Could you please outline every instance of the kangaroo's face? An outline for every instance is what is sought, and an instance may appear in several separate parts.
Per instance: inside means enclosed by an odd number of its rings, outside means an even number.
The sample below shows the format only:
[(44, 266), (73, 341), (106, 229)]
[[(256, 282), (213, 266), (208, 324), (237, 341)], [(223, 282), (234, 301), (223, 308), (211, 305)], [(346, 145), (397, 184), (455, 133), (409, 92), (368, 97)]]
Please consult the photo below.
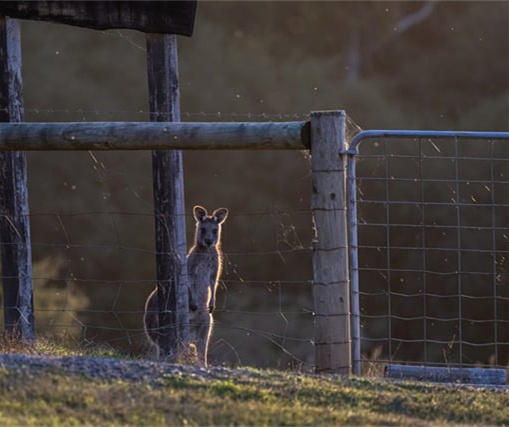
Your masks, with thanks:
[(200, 206), (194, 206), (194, 216), (196, 220), (196, 245), (208, 248), (216, 245), (220, 239), (221, 229), (221, 224), (225, 221), (228, 214), (228, 210), (224, 208), (215, 210), (210, 216), (207, 212), (208, 211)]

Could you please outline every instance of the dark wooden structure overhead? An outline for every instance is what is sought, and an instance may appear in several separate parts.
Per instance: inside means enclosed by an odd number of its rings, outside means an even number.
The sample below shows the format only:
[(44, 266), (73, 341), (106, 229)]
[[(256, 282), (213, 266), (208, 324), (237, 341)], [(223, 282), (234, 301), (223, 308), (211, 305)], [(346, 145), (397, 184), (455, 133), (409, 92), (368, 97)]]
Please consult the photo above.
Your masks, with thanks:
[(0, 1), (0, 14), (14, 18), (45, 21), (101, 30), (114, 29), (133, 29), (149, 33), (177, 34), (191, 36), (193, 32), (197, 0), (167, 1), (156, 1), (148, 0), (146, 1)]

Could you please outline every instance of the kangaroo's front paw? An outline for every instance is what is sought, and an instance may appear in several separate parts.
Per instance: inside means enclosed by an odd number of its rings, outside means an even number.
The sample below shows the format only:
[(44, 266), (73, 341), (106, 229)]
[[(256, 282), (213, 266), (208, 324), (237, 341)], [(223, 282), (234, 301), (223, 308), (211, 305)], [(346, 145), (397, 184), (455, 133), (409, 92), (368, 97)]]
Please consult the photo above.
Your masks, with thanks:
[(209, 305), (208, 308), (209, 313), (213, 313), (215, 309), (215, 306), (213, 305)]

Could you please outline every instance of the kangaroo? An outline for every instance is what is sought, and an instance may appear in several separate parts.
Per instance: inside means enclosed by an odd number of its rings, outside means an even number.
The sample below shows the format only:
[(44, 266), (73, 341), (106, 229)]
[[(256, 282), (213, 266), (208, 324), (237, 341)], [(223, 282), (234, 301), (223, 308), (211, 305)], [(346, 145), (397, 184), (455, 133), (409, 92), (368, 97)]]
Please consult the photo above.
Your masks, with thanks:
[[(196, 226), (194, 243), (187, 256), (187, 263), (189, 286), (189, 296), (190, 342), (200, 365), (207, 366), (208, 347), (212, 329), (213, 321), (212, 314), (215, 308), (216, 294), (217, 285), (222, 271), (221, 234), (221, 227), (228, 215), (228, 210), (224, 208), (217, 209), (209, 216), (207, 210), (200, 206), (195, 206), (193, 210)], [(158, 310), (157, 287), (149, 296), (146, 302), (144, 319), (145, 331), (149, 340), (157, 349), (157, 354), (160, 354), (157, 344)]]

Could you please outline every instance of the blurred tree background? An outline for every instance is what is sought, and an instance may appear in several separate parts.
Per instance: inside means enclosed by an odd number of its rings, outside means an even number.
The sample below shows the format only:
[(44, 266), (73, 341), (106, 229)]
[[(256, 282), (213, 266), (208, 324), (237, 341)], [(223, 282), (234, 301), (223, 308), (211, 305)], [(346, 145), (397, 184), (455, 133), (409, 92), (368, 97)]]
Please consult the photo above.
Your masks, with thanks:
[[(507, 131), (509, 127), (509, 3), (492, 1), (454, 2), (291, 1), (277, 2), (251, 1), (201, 1), (198, 6), (194, 37), (179, 37), (179, 49), (182, 121), (303, 120), (312, 110), (345, 109), (355, 124), (364, 128), (406, 128)], [(29, 153), (29, 190), (35, 271), (36, 314), (38, 330), (71, 335), (77, 340), (105, 341), (134, 353), (144, 352), (145, 344), (141, 318), (145, 299), (154, 285), (154, 250), (150, 153), (93, 152), (87, 153)], [(223, 248), (227, 256), (212, 346), (212, 362), (280, 366), (313, 362), (310, 242), (312, 238), (309, 163), (302, 153), (270, 152), (184, 152), (186, 211), (198, 203), (210, 209), (225, 206), (232, 212), (224, 227)], [(144, 35), (134, 31), (97, 31), (37, 22), (22, 22), (23, 73), (26, 121), (146, 121), (148, 106)], [(187, 219), (190, 242), (194, 226), (190, 215)]]

